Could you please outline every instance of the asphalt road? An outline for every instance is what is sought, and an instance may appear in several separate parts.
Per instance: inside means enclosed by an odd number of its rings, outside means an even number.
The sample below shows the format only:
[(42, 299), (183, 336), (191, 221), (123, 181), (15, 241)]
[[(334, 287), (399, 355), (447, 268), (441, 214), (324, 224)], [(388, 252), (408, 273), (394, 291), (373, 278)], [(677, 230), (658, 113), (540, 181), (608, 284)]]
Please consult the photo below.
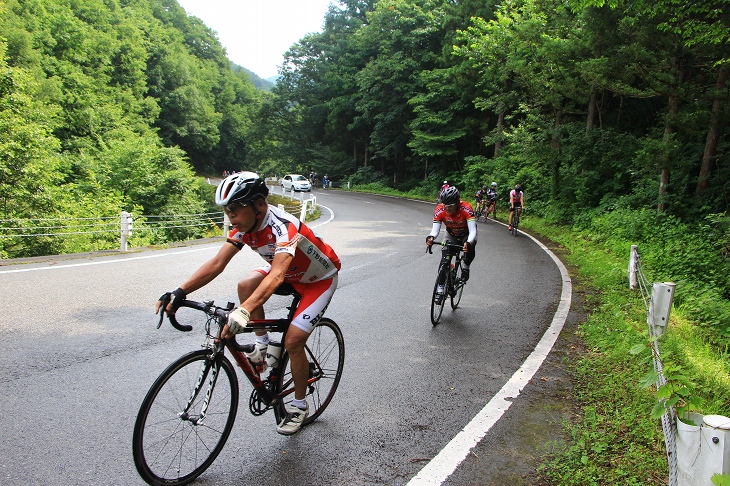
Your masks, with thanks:
[[(342, 327), (346, 344), (346, 365), (340, 387), (332, 403), (317, 421), (292, 437), (275, 433), (273, 413), (253, 418), (246, 409), (250, 385), (241, 380), (241, 405), (235, 427), (220, 457), (194, 484), (397, 485), (409, 483), (480, 412), (518, 371), (545, 334), (559, 305), (564, 277), (550, 255), (525, 235), (514, 238), (497, 222), (480, 223), (476, 259), (459, 308), (453, 312), (447, 304), (440, 324), (433, 328), (428, 315), (439, 255), (425, 253), (425, 238), (431, 227), (433, 204), (337, 191), (317, 191), (322, 217), (310, 225), (337, 251), (343, 263), (339, 287), (326, 314)], [(202, 344), (201, 320), (190, 314), (195, 330), (185, 335), (166, 325), (157, 331), (153, 308), (158, 295), (176, 287), (221, 246), (222, 241), (175, 248), (99, 257), (57, 258), (52, 261), (0, 267), (0, 330), (3, 352), (0, 356), (0, 391), (1, 401), (0, 482), (7, 485), (143, 484), (136, 472), (131, 455), (131, 434), (138, 407), (152, 382), (172, 360)], [(236, 280), (263, 261), (246, 248), (217, 280), (190, 296), (199, 300), (234, 301)], [(490, 484), (483, 469), (459, 467), (448, 484)], [(287, 300), (274, 296), (267, 306), (269, 317), (283, 316)], [(478, 445), (489, 450), (489, 434)]]

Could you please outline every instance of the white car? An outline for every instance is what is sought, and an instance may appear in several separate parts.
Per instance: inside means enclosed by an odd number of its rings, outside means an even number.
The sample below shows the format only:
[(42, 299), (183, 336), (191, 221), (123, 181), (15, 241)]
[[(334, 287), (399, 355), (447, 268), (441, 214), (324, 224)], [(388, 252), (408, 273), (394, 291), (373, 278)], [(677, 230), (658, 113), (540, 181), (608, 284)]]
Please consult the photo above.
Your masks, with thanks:
[(281, 181), (281, 187), (286, 191), (291, 191), (292, 189), (295, 191), (303, 191), (310, 192), (312, 187), (310, 181), (305, 177), (301, 175), (297, 174), (288, 174), (283, 177)]

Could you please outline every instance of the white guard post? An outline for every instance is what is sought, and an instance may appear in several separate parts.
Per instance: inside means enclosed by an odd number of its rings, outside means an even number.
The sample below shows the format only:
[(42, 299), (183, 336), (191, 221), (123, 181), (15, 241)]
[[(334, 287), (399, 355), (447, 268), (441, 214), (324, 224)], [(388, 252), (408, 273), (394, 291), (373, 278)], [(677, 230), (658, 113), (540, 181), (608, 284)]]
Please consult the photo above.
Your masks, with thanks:
[(132, 214), (122, 211), (120, 217), (120, 251), (125, 252), (127, 251), (127, 241), (128, 237), (132, 235), (132, 231), (133, 221)]
[(669, 282), (660, 283), (654, 282), (652, 289), (652, 293), (647, 321), (655, 336), (662, 336), (665, 332), (668, 324), (675, 286), (675, 283)]
[(628, 268), (629, 279), (630, 289), (636, 289), (637, 285), (637, 265), (638, 245), (631, 245), (630, 256)]
[(223, 215), (224, 213), (223, 236), (227, 237), (230, 230), (230, 226), (231, 226), (230, 220), (228, 216), (224, 210)]
[(687, 418), (692, 419), (693, 424), (677, 419), (677, 461), (678, 465), (677, 486), (709, 486), (713, 484), (711, 479), (714, 474), (730, 474), (730, 418), (718, 415), (706, 415), (690, 412)]
[(301, 212), (299, 217), (300, 221), (305, 221), (306, 216), (307, 212), (307, 208), (309, 205), (309, 213), (312, 214), (316, 206), (316, 196), (312, 196), (306, 200), (302, 200)]

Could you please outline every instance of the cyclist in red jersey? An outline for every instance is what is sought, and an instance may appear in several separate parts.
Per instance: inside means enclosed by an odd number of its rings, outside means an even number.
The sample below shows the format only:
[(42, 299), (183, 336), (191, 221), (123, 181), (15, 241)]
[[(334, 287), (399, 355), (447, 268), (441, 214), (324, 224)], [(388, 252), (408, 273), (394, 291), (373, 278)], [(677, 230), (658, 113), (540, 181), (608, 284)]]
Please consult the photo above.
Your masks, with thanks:
[[(475, 247), (477, 239), (477, 231), (476, 218), (471, 205), (467, 202), (460, 200), (460, 193), (454, 185), (444, 190), (441, 197), (442, 201), (435, 209), (432, 231), (426, 239), (426, 244), (429, 248), (440, 231), (442, 223), (446, 226), (445, 240), (454, 244), (462, 244), (465, 255), (463, 262), (462, 276), (466, 282), (469, 278), (469, 267), (475, 256)], [(441, 264), (447, 262), (448, 249), (444, 248), (442, 252), (442, 259)]]
[[(289, 435), (297, 432), (308, 413), (308, 406), (305, 399), (309, 368), (304, 346), (310, 333), (325, 311), (337, 286), (340, 261), (331, 247), (295, 217), (267, 203), (268, 189), (263, 180), (253, 172), (242, 172), (228, 177), (217, 187), (216, 204), (223, 207), (233, 227), (226, 242), (216, 255), (205, 263), (175, 291), (169, 293), (172, 300), (165, 310), (169, 314), (174, 314), (188, 294), (204, 286), (221, 274), (233, 257), (246, 245), (259, 253), (267, 263), (251, 272), (238, 283), (237, 289), (241, 305), (230, 313), (228, 323), (222, 331), (222, 337), (226, 338), (243, 331), (249, 319), (265, 319), (263, 305), (282, 283), (290, 284), (302, 297), (286, 336), (285, 347), (289, 354), (295, 387), (295, 396), (285, 418), (277, 426), (277, 432)], [(262, 333), (256, 337), (256, 346), (265, 353), (269, 338), (268, 333)], [(160, 311), (162, 296), (156, 305), (156, 312)]]

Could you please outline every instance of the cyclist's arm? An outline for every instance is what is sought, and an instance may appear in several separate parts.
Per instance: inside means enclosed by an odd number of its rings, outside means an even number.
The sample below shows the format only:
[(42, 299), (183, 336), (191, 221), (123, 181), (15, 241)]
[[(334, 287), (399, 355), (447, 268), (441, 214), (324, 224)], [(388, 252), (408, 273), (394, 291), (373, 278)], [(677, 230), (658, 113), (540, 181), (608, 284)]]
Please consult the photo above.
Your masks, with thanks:
[(476, 240), (477, 236), (477, 227), (475, 219), (471, 218), (467, 220), (467, 225), (469, 233), (466, 242), (473, 245)]
[[(239, 249), (233, 244), (226, 242), (215, 256), (201, 265), (188, 280), (183, 283), (180, 287), (187, 295), (201, 288), (213, 280), (220, 275), (232, 258), (238, 253)], [(166, 311), (169, 314), (174, 312), (172, 304), (168, 304)], [(155, 312), (158, 312), (162, 301), (157, 300)]]
[(441, 227), (441, 222), (439, 221), (434, 221), (431, 233), (428, 235), (427, 240), (427, 246), (431, 246), (433, 239), (437, 237), (440, 231)]

